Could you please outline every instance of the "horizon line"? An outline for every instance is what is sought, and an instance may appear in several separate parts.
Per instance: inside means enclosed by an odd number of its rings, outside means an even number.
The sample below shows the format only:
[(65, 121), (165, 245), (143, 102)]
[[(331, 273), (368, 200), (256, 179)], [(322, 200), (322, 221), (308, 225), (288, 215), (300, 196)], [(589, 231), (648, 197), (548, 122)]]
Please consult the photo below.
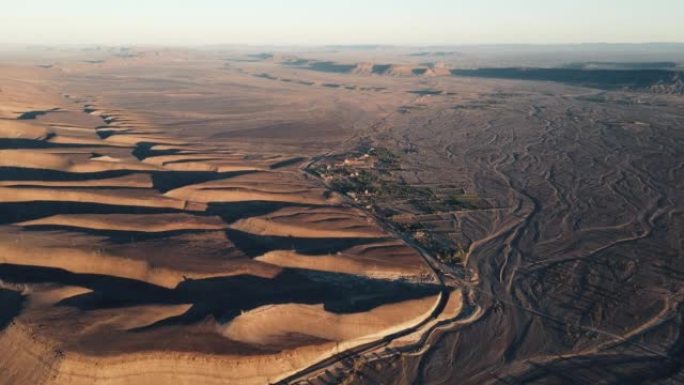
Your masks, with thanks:
[(99, 43), (95, 42), (85, 43), (16, 43), (0, 42), (0, 47), (22, 47), (26, 48), (43, 47), (163, 47), (167, 48), (184, 47), (218, 47), (223, 46), (246, 47), (280, 47), (287, 48), (291, 47), (352, 48), (410, 48), (433, 47), (466, 47), (501, 46), (526, 46), (533, 47), (558, 46), (615, 45), (613, 46), (629, 45), (633, 46), (640, 45), (684, 45), (684, 41), (662, 41), (632, 42), (628, 41), (616, 42), (597, 41), (554, 43), (474, 43), (414, 44), (372, 43), (321, 43), (317, 44), (297, 43), (233, 43), (229, 42), (221, 43), (156, 43), (148, 42), (126, 43)]

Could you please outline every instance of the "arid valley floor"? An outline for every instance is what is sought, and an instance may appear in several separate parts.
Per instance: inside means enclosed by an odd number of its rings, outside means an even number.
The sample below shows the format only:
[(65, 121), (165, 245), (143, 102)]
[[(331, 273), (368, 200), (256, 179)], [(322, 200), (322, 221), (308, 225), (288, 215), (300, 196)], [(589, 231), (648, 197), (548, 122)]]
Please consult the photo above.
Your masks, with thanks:
[(684, 56), (649, 64), (619, 57), (596, 62), (573, 56), (540, 58), (528, 53), (504, 56), (499, 68), (489, 68), (489, 53), (336, 47), (273, 51), (242, 48), (185, 49), (100, 47), (11, 52), (0, 54), (0, 385), (84, 384), (111, 385), (156, 384), (680, 384), (684, 379)]

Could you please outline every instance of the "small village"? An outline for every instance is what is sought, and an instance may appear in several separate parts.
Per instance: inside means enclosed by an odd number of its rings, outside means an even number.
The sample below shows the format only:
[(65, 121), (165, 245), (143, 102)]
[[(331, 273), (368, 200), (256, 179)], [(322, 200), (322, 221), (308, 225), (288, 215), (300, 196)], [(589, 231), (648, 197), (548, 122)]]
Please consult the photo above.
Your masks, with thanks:
[(443, 221), (454, 212), (479, 209), (486, 206), (486, 202), (476, 196), (447, 192), (445, 186), (435, 187), (417, 186), (409, 184), (402, 180), (400, 156), (382, 147), (361, 146), (355, 150), (348, 153), (331, 156), (314, 165), (309, 171), (319, 177), (333, 190), (345, 196), (357, 206), (370, 212), (393, 228), (411, 239), (436, 256), (440, 261), (450, 264), (460, 264), (467, 253), (466, 248), (435, 227), (436, 222)]

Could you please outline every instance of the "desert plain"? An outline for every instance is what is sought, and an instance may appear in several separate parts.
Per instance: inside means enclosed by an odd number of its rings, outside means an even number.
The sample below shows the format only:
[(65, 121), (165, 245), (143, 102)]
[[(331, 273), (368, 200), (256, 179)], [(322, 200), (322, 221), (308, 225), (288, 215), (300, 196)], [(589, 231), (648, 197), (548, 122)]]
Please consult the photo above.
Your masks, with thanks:
[(592, 61), (575, 52), (553, 57), (494, 49), (451, 51), (388, 47), (250, 48), (74, 47), (9, 51), (0, 54), (0, 384), (8, 384), (567, 384), (684, 383), (684, 49), (652, 63), (623, 57)]

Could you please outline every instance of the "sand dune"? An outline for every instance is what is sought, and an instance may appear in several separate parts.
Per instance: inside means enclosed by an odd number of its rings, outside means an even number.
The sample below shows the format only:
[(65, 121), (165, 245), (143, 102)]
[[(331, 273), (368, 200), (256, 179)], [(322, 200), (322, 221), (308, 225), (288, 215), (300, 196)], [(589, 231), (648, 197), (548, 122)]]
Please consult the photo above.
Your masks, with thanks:
[(32, 307), (39, 308), (45, 306), (54, 306), (66, 299), (86, 294), (92, 293), (92, 289), (76, 286), (58, 286), (49, 284), (32, 290), (28, 293), (22, 293), (28, 296), (28, 303), (27, 307)]
[(93, 179), (69, 181), (67, 180), (62, 181), (58, 180), (53, 181), (41, 180), (6, 180), (0, 181), (0, 186), (7, 186), (24, 187), (33, 186), (56, 187), (63, 187), (86, 188), (90, 187), (137, 188), (153, 188), (153, 183), (149, 175), (140, 173), (136, 173), (112, 178)]
[(333, 228), (329, 230), (325, 228), (325, 222), (320, 227), (301, 225), (297, 223), (293, 224), (289, 224), (273, 220), (273, 218), (255, 218), (253, 217), (240, 220), (229, 226), (234, 229), (254, 234), (263, 235), (272, 235), (284, 237), (325, 238), (377, 238), (385, 235), (376, 228), (366, 226), (362, 223), (349, 228), (344, 228), (337, 230)]
[(115, 205), (174, 209), (181, 210), (188, 208), (195, 210), (203, 210), (205, 206), (196, 204), (191, 207), (186, 201), (164, 197), (153, 191), (136, 189), (120, 189), (114, 190), (91, 188), (74, 188), (24, 187), (0, 187), (0, 202), (31, 202), (38, 201), (77, 202), (81, 203), (85, 202)]
[(422, 299), (402, 302), (381, 306), (360, 314), (336, 314), (326, 311), (322, 305), (271, 305), (253, 310), (242, 314), (221, 329), (222, 334), (233, 340), (246, 342), (258, 345), (277, 345), (279, 341), (286, 340), (289, 334), (308, 335), (323, 339), (337, 342), (365, 337), (394, 328), (405, 323), (409, 323), (426, 316), (435, 305), (438, 297), (427, 297)]
[(132, 145), (127, 143), (109, 142), (104, 142), (97, 138), (81, 137), (68, 136), (63, 134), (58, 134), (48, 139), (47, 143), (54, 144), (59, 144), (69, 146), (77, 146), (112, 147), (129, 148), (133, 147)]
[(298, 221), (288, 216), (283, 219), (277, 217), (277, 213), (264, 217), (252, 217), (240, 220), (231, 224), (231, 228), (259, 235), (290, 236), (314, 238), (379, 238), (385, 235), (376, 227), (372, 226), (367, 223), (359, 222), (354, 223), (349, 217), (343, 218), (347, 223), (340, 224), (334, 217), (307, 221)]
[(371, 261), (362, 259), (353, 254), (341, 253), (330, 255), (303, 255), (292, 251), (282, 250), (268, 252), (255, 258), (255, 260), (270, 263), (281, 267), (307, 269), (358, 275), (381, 279), (422, 278), (429, 280), (431, 275), (427, 269), (421, 269), (421, 266), (403, 264), (393, 261), (391, 253), (388, 253), (386, 258)]
[(220, 159), (203, 159), (196, 161), (181, 161), (166, 163), (163, 165), (164, 169), (182, 171), (203, 171), (226, 172), (250, 172), (263, 170), (263, 168), (256, 166), (252, 166), (248, 164), (243, 164), (235, 162), (226, 162)]
[(59, 94), (59, 88), (54, 85), (49, 85), (45, 82), (49, 76), (23, 64), (10, 64), (2, 63), (0, 66), (0, 80), (2, 83), (2, 96), (0, 100), (0, 117), (11, 119), (16, 119), (23, 113), (28, 110), (36, 110), (40, 111), (54, 108), (63, 104), (63, 101)]
[[(382, 339), (385, 334), (409, 328), (431, 316), (442, 295), (420, 255), (387, 233), (363, 211), (349, 207), (336, 195), (298, 169), (320, 150), (320, 144), (341, 136), (338, 120), (366, 114), (345, 106), (335, 119), (320, 115), (317, 98), (300, 99), (274, 94), (263, 100), (263, 90), (247, 88), (245, 96), (237, 95), (234, 119), (203, 110), (223, 101), (220, 89), (210, 93), (169, 90), (170, 99), (157, 89), (141, 93), (127, 88), (186, 84), (167, 79), (106, 85), (118, 70), (131, 71), (130, 62), (115, 59), (94, 63), (60, 63), (61, 71), (1, 67), (0, 76), (0, 207), (4, 214), (0, 227), (0, 379), (1, 384), (76, 384), (127, 385), (153, 383), (194, 384), (264, 384), (328, 358), (343, 349)], [(292, 142), (288, 131), (300, 129), (311, 148)], [(148, 95), (156, 95), (170, 105), (155, 113)], [(293, 112), (284, 124), (261, 114)], [(141, 67), (160, 62), (156, 56), (139, 58)], [(41, 73), (41, 81), (26, 82), (34, 70)], [(220, 135), (210, 132), (214, 124), (221, 125)], [(11, 296), (11, 310), (2, 300)], [(260, 137), (259, 143), (242, 138)]]
[[(133, 259), (101, 251), (105, 248), (101, 244), (102, 238), (89, 237), (83, 236), (66, 238), (73, 244), (89, 244), (93, 246), (69, 246), (64, 240), (64, 235), (59, 233), (38, 233), (34, 232), (18, 234), (6, 230), (0, 236), (0, 263), (29, 266), (35, 266), (66, 270), (70, 272), (82, 274), (98, 274), (133, 279), (164, 287), (173, 288), (187, 279), (196, 279), (236, 275), (253, 272), (248, 269), (238, 269), (238, 265), (228, 262), (216, 263), (212, 266), (206, 266), (189, 264), (185, 269), (181, 266), (156, 266), (143, 259)], [(182, 256), (191, 260), (192, 256)]]
[(9, 120), (0, 120), (0, 140), (5, 139), (21, 139), (40, 140), (44, 140), (48, 138), (49, 130), (43, 125), (23, 121)]
[(196, 184), (169, 191), (165, 195), (170, 197), (198, 202), (230, 202), (253, 201), (271, 201), (318, 205), (326, 205), (336, 202), (332, 199), (326, 198), (324, 190), (304, 184), (298, 183), (297, 178), (287, 178), (287, 175), (277, 174), (273, 172), (261, 172), (243, 175), (227, 179)]
[[(243, 159), (245, 155), (233, 154), (224, 154), (226, 155), (207, 153), (179, 153), (171, 155), (161, 155), (148, 157), (143, 160), (145, 162), (163, 166), (178, 162), (184, 162), (197, 161), (201, 163), (205, 161), (223, 160), (228, 161), (239, 161)], [(243, 161), (244, 164), (249, 162)]]
[(115, 170), (147, 171), (156, 170), (162, 170), (158, 167), (138, 162), (129, 162), (123, 161), (119, 162), (101, 161), (91, 159), (89, 154), (56, 154), (43, 151), (20, 149), (21, 150), (13, 149), (9, 150), (0, 150), (0, 167), (18, 167), (42, 169), (80, 173), (108, 171)]
[[(132, 382), (144, 384), (155, 383), (192, 384), (199, 383), (213, 385), (238, 383), (248, 385), (255, 385), (267, 383), (272, 379), (297, 367), (304, 367), (314, 362), (322, 356), (321, 351), (331, 346), (317, 346), (292, 349), (287, 353), (256, 356), (236, 356), (193, 353), (161, 353), (149, 352), (110, 357), (91, 357), (79, 354), (63, 353), (48, 341), (37, 339), (28, 328), (15, 326), (0, 335), (0, 344), (9, 348), (0, 351), (0, 360), (5, 363), (4, 372), (6, 382), (20, 384), (64, 384), (83, 385), (96, 383), (103, 385), (124, 385)], [(27, 367), (34, 370), (26, 371)]]
[(132, 145), (143, 143), (150, 143), (170, 145), (182, 145), (188, 142), (178, 140), (174, 140), (167, 137), (157, 136), (148, 136), (128, 134), (121, 134), (119, 135), (113, 135), (108, 137), (104, 139), (105, 143)]
[(283, 202), (304, 204), (323, 205), (328, 203), (324, 198), (315, 196), (309, 197), (300, 195), (295, 192), (291, 194), (285, 193), (275, 193), (260, 191), (248, 188), (232, 188), (228, 187), (222, 188), (200, 188), (194, 186), (190, 188), (183, 188), (171, 191), (165, 194), (166, 196), (178, 199), (184, 199), (203, 203), (226, 202), (265, 201)]
[(70, 215), (66, 214), (53, 216), (20, 223), (21, 226), (48, 226), (52, 225), (73, 227), (104, 230), (150, 232), (161, 232), (183, 230), (220, 230), (229, 227), (219, 217), (211, 216), (195, 216), (187, 214), (150, 214), (142, 215), (110, 214), (105, 217), (101, 215), (91, 214)]

